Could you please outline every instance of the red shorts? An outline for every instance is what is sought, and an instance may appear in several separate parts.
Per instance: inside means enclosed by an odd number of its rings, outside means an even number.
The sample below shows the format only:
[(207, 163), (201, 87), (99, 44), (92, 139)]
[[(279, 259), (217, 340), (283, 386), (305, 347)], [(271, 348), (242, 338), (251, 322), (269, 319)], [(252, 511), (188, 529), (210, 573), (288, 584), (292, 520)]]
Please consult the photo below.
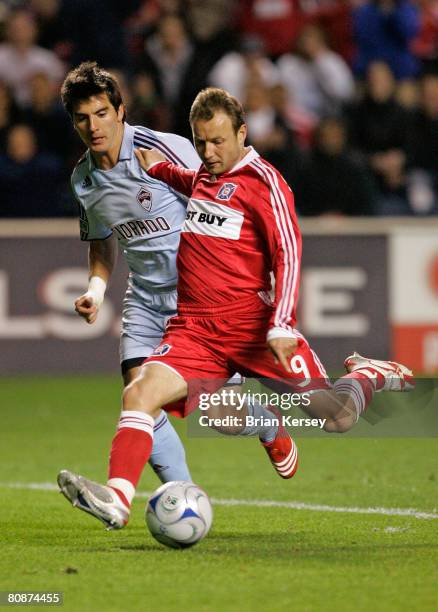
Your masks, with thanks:
[[(247, 377), (261, 378), (268, 387), (302, 393), (319, 389), (330, 389), (331, 385), (325, 370), (319, 359), (303, 336), (297, 332), (298, 340), (298, 349), (290, 359), (292, 374), (286, 372), (280, 363), (275, 363), (272, 353), (268, 350), (266, 340), (268, 325), (272, 311), (271, 307), (261, 303), (257, 308), (242, 312), (203, 316), (179, 315), (170, 319), (161, 343), (144, 363), (160, 363), (172, 369), (189, 383), (189, 387), (212, 393), (218, 389), (236, 372)], [(163, 409), (177, 416), (186, 416), (198, 406), (196, 401), (187, 401), (165, 406)]]

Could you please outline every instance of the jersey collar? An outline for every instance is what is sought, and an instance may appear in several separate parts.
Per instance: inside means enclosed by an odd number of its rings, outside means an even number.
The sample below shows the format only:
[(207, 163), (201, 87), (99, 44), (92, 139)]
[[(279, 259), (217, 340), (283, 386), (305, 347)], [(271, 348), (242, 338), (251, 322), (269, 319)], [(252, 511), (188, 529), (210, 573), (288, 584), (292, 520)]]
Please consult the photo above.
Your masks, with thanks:
[(260, 156), (255, 149), (251, 146), (249, 146), (249, 150), (245, 156), (234, 166), (225, 174), (229, 174), (241, 169), (243, 167), (247, 165)]
[(119, 161), (131, 159), (133, 155), (133, 144), (135, 129), (131, 126), (125, 121), (124, 126), (124, 133), (121, 147), (119, 157)]

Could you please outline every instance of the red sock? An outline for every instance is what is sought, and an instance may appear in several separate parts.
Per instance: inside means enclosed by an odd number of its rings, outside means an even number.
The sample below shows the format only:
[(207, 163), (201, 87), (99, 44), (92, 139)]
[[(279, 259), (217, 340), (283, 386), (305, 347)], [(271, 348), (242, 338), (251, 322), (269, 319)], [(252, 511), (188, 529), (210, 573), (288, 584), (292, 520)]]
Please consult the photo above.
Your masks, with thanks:
[(369, 376), (358, 371), (343, 376), (334, 383), (334, 390), (338, 393), (349, 394), (352, 398), (357, 410), (358, 417), (366, 410), (372, 399), (375, 391), (375, 384)]
[(107, 484), (113, 488), (127, 507), (130, 505), (143, 469), (149, 458), (152, 450), (154, 419), (150, 416), (139, 411), (122, 411), (117, 432), (113, 439), (112, 444), (109, 463), (109, 478)]

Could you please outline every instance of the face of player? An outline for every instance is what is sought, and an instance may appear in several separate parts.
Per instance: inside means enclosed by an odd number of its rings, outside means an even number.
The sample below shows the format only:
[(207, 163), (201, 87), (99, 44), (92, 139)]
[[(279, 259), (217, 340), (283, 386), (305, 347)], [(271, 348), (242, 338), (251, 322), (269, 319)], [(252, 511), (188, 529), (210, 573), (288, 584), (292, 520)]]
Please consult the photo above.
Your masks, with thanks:
[(217, 111), (214, 115), (212, 119), (207, 121), (201, 120), (196, 121), (192, 127), (193, 131), (193, 135), (194, 145), (200, 157), (210, 174), (215, 175), (226, 173), (243, 158), (246, 153), (244, 145), (246, 134), (246, 126), (242, 125), (236, 133), (233, 127), (231, 119), (224, 111)]
[(97, 166), (104, 169), (113, 167), (117, 163), (123, 136), (123, 122), (124, 108), (122, 103), (117, 111), (112, 105), (106, 93), (101, 93), (78, 102), (74, 109), (73, 120), (74, 127), (85, 145), (90, 149)]

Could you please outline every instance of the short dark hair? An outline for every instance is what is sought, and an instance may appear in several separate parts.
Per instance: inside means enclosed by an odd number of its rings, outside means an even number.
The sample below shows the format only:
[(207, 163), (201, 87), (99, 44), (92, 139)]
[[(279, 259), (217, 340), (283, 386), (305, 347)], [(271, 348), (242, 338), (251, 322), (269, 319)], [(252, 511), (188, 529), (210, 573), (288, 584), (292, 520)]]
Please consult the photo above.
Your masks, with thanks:
[(229, 116), (232, 122), (233, 128), (236, 133), (245, 122), (244, 112), (241, 103), (224, 89), (209, 87), (200, 91), (196, 97), (193, 103), (190, 111), (189, 120), (192, 127), (196, 121), (201, 120), (208, 121), (212, 119), (216, 111), (222, 110)]
[[(82, 63), (77, 67), (68, 73), (61, 87), (61, 99), (66, 110), (72, 118), (74, 110), (74, 105), (80, 101), (85, 100), (94, 95), (106, 93), (111, 104), (117, 111), (123, 102), (119, 85), (116, 78), (112, 74), (98, 66), (97, 62), (86, 61)], [(125, 121), (125, 113), (122, 120)]]

